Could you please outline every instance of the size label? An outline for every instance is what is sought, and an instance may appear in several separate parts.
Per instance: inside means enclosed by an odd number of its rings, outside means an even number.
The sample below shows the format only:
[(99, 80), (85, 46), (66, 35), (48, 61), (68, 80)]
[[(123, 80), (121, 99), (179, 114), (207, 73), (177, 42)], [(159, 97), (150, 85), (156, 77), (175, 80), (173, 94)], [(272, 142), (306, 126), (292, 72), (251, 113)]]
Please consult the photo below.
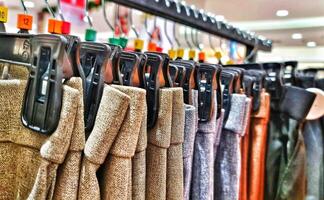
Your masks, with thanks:
[(144, 45), (144, 41), (140, 39), (135, 39), (134, 42), (134, 49), (136, 50), (140, 50), (141, 51), (143, 49)]
[(19, 29), (27, 30), (31, 30), (32, 28), (33, 16), (24, 14), (18, 14), (17, 27)]
[(8, 14), (8, 8), (3, 6), (0, 6), (0, 22), (6, 23), (7, 22)]
[(196, 55), (196, 51), (191, 49), (190, 51), (189, 49), (189, 59), (195, 59)]
[(171, 59), (175, 59), (176, 57), (176, 51), (172, 49), (171, 48), (168, 52), (169, 56)]
[(177, 50), (177, 57), (179, 58), (183, 58), (184, 54), (184, 49), (181, 48)]

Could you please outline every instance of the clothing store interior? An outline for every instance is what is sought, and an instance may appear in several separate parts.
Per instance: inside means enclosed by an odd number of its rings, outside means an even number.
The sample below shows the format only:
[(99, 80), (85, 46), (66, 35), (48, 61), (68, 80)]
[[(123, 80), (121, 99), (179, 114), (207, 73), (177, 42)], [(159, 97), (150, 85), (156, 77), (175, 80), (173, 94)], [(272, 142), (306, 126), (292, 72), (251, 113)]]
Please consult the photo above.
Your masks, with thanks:
[(0, 200), (224, 200), (324, 200), (324, 0), (305, 1), (299, 0), (155, 0), (0, 0)]

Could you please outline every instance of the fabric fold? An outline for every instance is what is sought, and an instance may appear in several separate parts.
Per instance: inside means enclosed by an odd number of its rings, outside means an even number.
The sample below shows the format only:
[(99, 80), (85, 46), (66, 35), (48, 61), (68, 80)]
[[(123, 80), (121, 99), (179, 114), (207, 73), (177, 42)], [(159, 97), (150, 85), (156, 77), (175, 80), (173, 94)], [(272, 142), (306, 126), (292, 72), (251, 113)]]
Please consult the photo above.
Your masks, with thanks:
[[(214, 193), (214, 145), (216, 137), (217, 128), (216, 123), (216, 111), (215, 109), (209, 122), (198, 122), (198, 130), (196, 134), (194, 148), (194, 153), (192, 175), (192, 183), (191, 194), (190, 199), (197, 200), (202, 200), (213, 199)], [(197, 110), (198, 106), (198, 91), (194, 90), (192, 93), (193, 101)], [(214, 108), (218, 108), (217, 107), (216, 97), (214, 99)], [(217, 95), (214, 93), (215, 96)]]
[(247, 99), (245, 95), (239, 94), (232, 94), (231, 103), (231, 107), (228, 118), (226, 122), (222, 132), (218, 151), (217, 152), (215, 167), (215, 195), (215, 199), (226, 200), (237, 200), (239, 197), (239, 184), (241, 164), (240, 143), (240, 137), (244, 131), (246, 125), (246, 121), (245, 119), (247, 115), (246, 112)]
[(185, 116), (184, 109), (183, 88), (170, 88), (173, 92), (172, 109), (172, 116), (171, 133), (170, 146), (167, 152), (167, 192), (166, 199), (170, 200), (174, 200), (183, 199), (183, 161), (182, 146), (184, 139), (184, 124)]
[(82, 161), (78, 197), (78, 199), (86, 199), (97, 200), (101, 199), (100, 192), (99, 182), (98, 178), (101, 179), (101, 177), (97, 178), (96, 173), (101, 165), (103, 164), (110, 150), (124, 119), (130, 100), (129, 96), (110, 86), (106, 85), (105, 84), (101, 101), (96, 118), (96, 121), (94, 127), (89, 136), (86, 142), (84, 152), (84, 156)]
[(127, 200), (132, 198), (132, 158), (135, 153), (142, 123), (143, 115), (145, 113), (146, 91), (143, 89), (133, 87), (114, 85), (111, 86), (128, 95), (130, 99), (129, 107), (126, 112), (126, 115), (119, 130), (116, 138), (111, 148), (100, 173), (101, 179), (100, 185), (101, 193), (101, 199)]
[(146, 155), (147, 156), (146, 167), (146, 199), (162, 200), (166, 200), (167, 186), (167, 150), (170, 145), (171, 135), (172, 113), (172, 109), (173, 91), (168, 88), (164, 88), (159, 90), (159, 106), (158, 117), (154, 127), (148, 130), (148, 143)]

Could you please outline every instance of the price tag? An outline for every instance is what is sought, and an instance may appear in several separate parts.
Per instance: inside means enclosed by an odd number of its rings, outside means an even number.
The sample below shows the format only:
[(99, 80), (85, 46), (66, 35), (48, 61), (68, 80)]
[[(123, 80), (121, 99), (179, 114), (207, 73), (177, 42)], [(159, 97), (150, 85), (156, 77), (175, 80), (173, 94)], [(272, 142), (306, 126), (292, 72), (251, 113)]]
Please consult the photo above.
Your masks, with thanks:
[(144, 41), (140, 39), (135, 39), (134, 42), (134, 46), (135, 50), (139, 50), (139, 51), (143, 50), (144, 45)]
[(204, 62), (205, 60), (205, 52), (199, 52), (198, 57), (199, 57), (199, 61)]
[(8, 8), (3, 6), (0, 6), (0, 22), (6, 23), (7, 22), (8, 12)]
[(17, 27), (19, 29), (27, 30), (31, 30), (32, 29), (33, 17), (34, 16), (23, 14), (18, 14)]
[(172, 49), (171, 48), (168, 52), (170, 58), (173, 60), (176, 58), (176, 51)]
[(190, 51), (189, 49), (189, 59), (194, 59), (196, 55), (196, 51), (191, 49)]
[(156, 52), (157, 44), (153, 42), (149, 42), (148, 47), (148, 51), (152, 52)]

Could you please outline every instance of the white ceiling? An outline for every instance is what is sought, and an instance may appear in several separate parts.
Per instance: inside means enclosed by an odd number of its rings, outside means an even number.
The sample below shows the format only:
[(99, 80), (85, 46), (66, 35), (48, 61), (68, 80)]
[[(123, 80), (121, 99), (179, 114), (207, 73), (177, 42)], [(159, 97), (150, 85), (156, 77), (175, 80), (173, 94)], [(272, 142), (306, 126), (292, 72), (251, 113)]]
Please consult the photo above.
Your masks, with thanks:
[[(275, 46), (305, 46), (308, 41), (315, 41), (320, 46), (324, 46), (324, 0), (250, 0), (246, 0), (242, 1), (238, 0), (186, 0), (187, 4), (194, 4), (197, 8), (202, 8), (217, 15), (223, 15), (228, 22), (233, 23), (242, 28), (253, 31), (270, 39), (273, 39)], [(92, 13), (94, 20), (94, 24), (98, 27), (98, 31), (105, 31), (108, 29), (102, 19), (101, 9)], [(0, 0), (6, 4), (11, 10), (21, 10), (20, 0)], [(41, 8), (45, 7), (44, 0), (32, 0), (36, 6), (33, 11), (39, 10)], [(289, 15), (286, 17), (277, 17), (275, 11), (285, 9), (289, 11)], [(303, 39), (299, 40), (294, 40), (290, 38), (293, 33), (299, 33), (303, 34)], [(56, 4), (57, 0), (48, 0), (52, 4)]]

